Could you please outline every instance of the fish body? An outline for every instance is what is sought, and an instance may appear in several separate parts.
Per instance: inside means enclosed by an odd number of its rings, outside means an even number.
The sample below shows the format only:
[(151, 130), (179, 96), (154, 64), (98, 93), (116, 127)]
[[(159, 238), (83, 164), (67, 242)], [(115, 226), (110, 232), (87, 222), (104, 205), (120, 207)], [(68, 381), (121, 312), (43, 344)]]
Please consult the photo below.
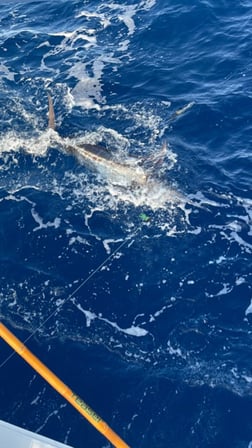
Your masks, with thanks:
[(110, 153), (104, 148), (100, 146), (87, 144), (88, 145), (73, 145), (63, 141), (63, 149), (72, 154), (82, 161), (98, 171), (106, 177), (108, 177), (111, 183), (123, 185), (127, 186), (132, 185), (142, 185), (146, 184), (148, 176), (142, 167), (138, 166), (136, 163), (131, 165), (119, 163), (113, 159)]
[[(89, 144), (79, 145), (70, 143), (68, 139), (61, 138), (58, 133), (55, 134), (56, 140), (65, 151), (72, 154), (100, 172), (107, 177), (109, 177), (110, 182), (113, 183), (127, 186), (132, 185), (142, 185), (146, 184), (148, 176), (144, 169), (135, 163), (129, 164), (122, 164), (113, 159), (112, 154), (102, 146)], [(48, 128), (55, 130), (56, 127), (55, 122), (55, 116), (53, 104), (51, 96), (48, 94), (49, 114)]]
[[(140, 187), (144, 190), (149, 191), (155, 189), (155, 185), (159, 187), (159, 183), (154, 180), (152, 176), (153, 170), (158, 171), (164, 160), (167, 154), (167, 146), (164, 142), (162, 148), (150, 157), (142, 161), (142, 167), (135, 158), (128, 159), (126, 163), (120, 163), (113, 157), (112, 153), (102, 146), (90, 144), (75, 144), (70, 139), (61, 137), (55, 130), (55, 117), (53, 103), (50, 95), (48, 95), (49, 109), (49, 118), (48, 127), (53, 130), (55, 142), (61, 146), (63, 150), (75, 156), (82, 162), (99, 172), (108, 179), (111, 184), (115, 184), (126, 188), (131, 187), (135, 188)], [(167, 200), (178, 201), (183, 199), (181, 195), (175, 190), (166, 187)], [(176, 115), (181, 115), (191, 107), (194, 103), (190, 103), (186, 106), (176, 112)]]

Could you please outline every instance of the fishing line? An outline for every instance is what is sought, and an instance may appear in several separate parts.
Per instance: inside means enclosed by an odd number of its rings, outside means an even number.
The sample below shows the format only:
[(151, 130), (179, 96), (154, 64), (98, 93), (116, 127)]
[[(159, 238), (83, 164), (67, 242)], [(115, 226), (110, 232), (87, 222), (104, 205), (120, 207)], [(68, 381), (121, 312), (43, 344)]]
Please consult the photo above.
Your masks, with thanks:
[[(45, 325), (59, 310), (61, 308), (84, 286), (96, 273), (100, 271), (102, 267), (118, 253), (120, 249), (122, 249), (128, 241), (135, 237), (141, 228), (141, 226), (139, 226), (134, 233), (132, 233), (129, 237), (124, 239), (119, 245), (111, 254), (106, 257), (104, 261), (93, 270), (72, 292), (66, 299), (62, 301), (50, 315), (29, 335), (22, 343), (25, 344), (41, 329), (45, 326)], [(0, 368), (7, 364), (7, 362), (17, 353), (14, 351), (0, 364)]]

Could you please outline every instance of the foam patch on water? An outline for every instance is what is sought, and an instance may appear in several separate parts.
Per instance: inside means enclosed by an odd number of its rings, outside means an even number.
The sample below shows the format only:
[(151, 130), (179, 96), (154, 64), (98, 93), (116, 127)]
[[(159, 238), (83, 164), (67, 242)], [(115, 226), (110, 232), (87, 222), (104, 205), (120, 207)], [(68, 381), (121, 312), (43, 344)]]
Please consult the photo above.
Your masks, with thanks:
[[(98, 7), (96, 11), (90, 11), (86, 9), (78, 12), (76, 16), (76, 21), (86, 19), (86, 35), (81, 31), (83, 26), (77, 27), (73, 35), (65, 33), (65, 37), (59, 46), (58, 51), (62, 51), (66, 52), (70, 49), (75, 51), (75, 59), (80, 59), (73, 63), (69, 71), (69, 77), (75, 78), (76, 84), (72, 90), (72, 94), (76, 105), (86, 108), (97, 108), (106, 103), (106, 99), (103, 93), (103, 84), (102, 80), (104, 71), (108, 64), (115, 70), (125, 61), (125, 57), (130, 58), (129, 49), (131, 40), (135, 33), (136, 28), (135, 17), (140, 10), (149, 10), (155, 5), (156, 1), (143, 1), (138, 4), (126, 5), (110, 2)], [(75, 49), (75, 41), (83, 40), (83, 44), (82, 48), (88, 49), (92, 46), (95, 54), (95, 58), (87, 58), (87, 61), (83, 62), (83, 58), (78, 58), (78, 49)], [(107, 30), (113, 26), (117, 31), (113, 47), (109, 41), (107, 47), (104, 37), (100, 38), (103, 29)], [(52, 53), (49, 52), (45, 59)]]
[(148, 331), (138, 326), (135, 326), (134, 324), (130, 327), (126, 328), (122, 328), (115, 322), (110, 321), (109, 319), (105, 318), (100, 314), (98, 315), (94, 313), (84, 309), (81, 305), (74, 302), (74, 303), (78, 310), (82, 312), (85, 315), (87, 328), (91, 326), (92, 321), (96, 320), (96, 319), (106, 323), (107, 324), (119, 332), (123, 333), (130, 336), (138, 337), (142, 337), (148, 335)]
[[(19, 195), (15, 195), (14, 192), (4, 197), (4, 200), (7, 201), (24, 202), (28, 203), (31, 207), (31, 215), (37, 225), (37, 226), (33, 228), (33, 233), (42, 229), (46, 229), (52, 227), (56, 229), (60, 227), (61, 221), (60, 217), (55, 217), (53, 221), (50, 221), (44, 222), (43, 219), (36, 210), (36, 203), (28, 199), (26, 196), (20, 195), (21, 191), (19, 188)], [(29, 187), (32, 188), (34, 187)], [(2, 198), (0, 201), (1, 202)]]
[[(13, 38), (27, 32), (34, 40), (35, 48), (41, 50), (41, 60), (36, 72), (36, 79), (34, 79), (34, 67), (28, 65), (20, 67), (19, 74), (24, 82), (28, 81), (32, 84), (48, 85), (62, 73), (55, 63), (50, 62), (59, 58), (67, 62), (63, 70), (66, 85), (69, 86), (69, 79), (72, 86), (71, 94), (75, 105), (82, 107), (99, 109), (101, 105), (107, 102), (103, 89), (103, 80), (104, 70), (109, 67), (116, 71), (130, 56), (130, 44), (136, 30), (135, 18), (140, 11), (148, 11), (155, 5), (156, 1), (145, 1), (129, 5), (122, 5), (112, 1), (101, 5), (85, 5), (85, 9), (80, 8), (72, 18), (68, 30), (61, 22), (57, 23), (57, 30), (45, 36), (44, 28), (39, 29), (39, 25), (33, 30), (33, 24), (29, 22), (29, 16), (25, 14), (24, 19), (15, 29), (11, 31), (11, 37), (8, 27), (3, 32), (3, 47), (4, 39)], [(8, 66), (1, 63), (0, 68), (0, 80), (14, 81), (15, 74), (11, 67), (11, 60)], [(111, 32), (112, 34), (113, 45), (111, 45)], [(21, 47), (20, 56), (24, 52)], [(42, 75), (39, 81), (39, 71)], [(50, 42), (57, 41), (54, 45)], [(71, 82), (75, 79), (75, 85)]]
[(250, 304), (245, 311), (245, 316), (246, 316), (252, 313), (252, 300), (251, 298), (251, 303)]
[(144, 206), (152, 210), (165, 209), (170, 206), (170, 212), (177, 207), (178, 203), (184, 204), (187, 200), (175, 190), (154, 180), (149, 182), (144, 186), (140, 188), (134, 190), (126, 189), (120, 189), (112, 184), (108, 184), (108, 188), (111, 195), (116, 201), (121, 201), (125, 203), (130, 203), (137, 207), (142, 207)]
[(15, 73), (11, 70), (2, 62), (0, 64), (0, 78), (4, 78), (10, 81), (14, 81), (14, 77)]
[(12, 152), (18, 152), (23, 151), (27, 153), (27, 154), (31, 154), (35, 156), (41, 156), (46, 155), (47, 151), (50, 146), (51, 142), (52, 131), (50, 129), (40, 133), (36, 136), (32, 137), (23, 136), (17, 133), (12, 131), (7, 133), (3, 135), (0, 141), (0, 154), (4, 154)]

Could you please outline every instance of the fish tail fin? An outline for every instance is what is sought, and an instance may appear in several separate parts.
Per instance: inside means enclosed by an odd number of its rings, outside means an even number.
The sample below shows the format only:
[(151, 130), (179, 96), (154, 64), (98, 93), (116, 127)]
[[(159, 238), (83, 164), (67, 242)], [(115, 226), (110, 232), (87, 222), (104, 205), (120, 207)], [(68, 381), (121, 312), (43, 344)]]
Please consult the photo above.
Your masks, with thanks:
[(48, 126), (49, 128), (55, 130), (56, 126), (55, 125), (55, 115), (54, 111), (53, 102), (51, 97), (49, 93), (48, 96), (48, 104), (49, 108), (48, 117), (49, 115)]
[(179, 109), (178, 109), (174, 112), (172, 114), (168, 120), (168, 122), (169, 124), (176, 120), (176, 119), (182, 115), (194, 106), (195, 102), (193, 101), (191, 101), (183, 107)]

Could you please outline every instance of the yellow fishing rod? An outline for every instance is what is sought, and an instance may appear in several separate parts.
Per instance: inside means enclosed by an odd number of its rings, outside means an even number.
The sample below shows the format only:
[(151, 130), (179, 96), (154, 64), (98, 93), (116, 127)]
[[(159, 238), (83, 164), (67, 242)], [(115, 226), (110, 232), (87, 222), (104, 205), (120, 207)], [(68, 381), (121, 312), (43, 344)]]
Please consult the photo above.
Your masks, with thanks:
[(60, 394), (83, 416), (103, 435), (117, 448), (129, 448), (129, 446), (103, 421), (99, 415), (93, 410), (49, 369), (44, 364), (2, 323), (0, 323), (0, 335), (7, 343), (16, 352), (38, 373)]

